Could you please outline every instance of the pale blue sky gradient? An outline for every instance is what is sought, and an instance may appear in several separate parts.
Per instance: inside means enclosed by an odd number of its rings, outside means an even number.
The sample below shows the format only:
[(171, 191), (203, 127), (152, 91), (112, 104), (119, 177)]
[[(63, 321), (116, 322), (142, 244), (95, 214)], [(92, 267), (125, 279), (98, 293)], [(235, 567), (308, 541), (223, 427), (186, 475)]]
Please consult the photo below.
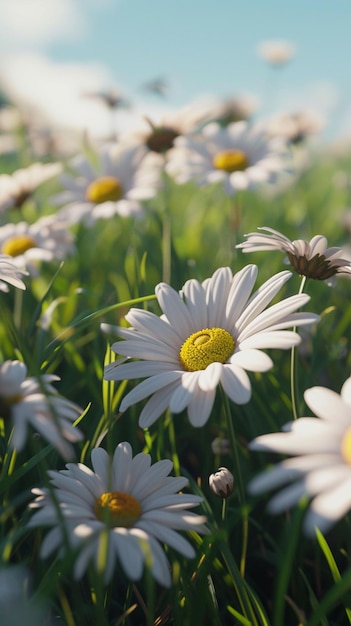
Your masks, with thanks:
[[(81, 17), (81, 29), (77, 28), (77, 36), (55, 37), (41, 46), (40, 52), (56, 62), (97, 63), (107, 68), (110, 80), (128, 96), (149, 100), (156, 97), (142, 93), (140, 87), (144, 82), (160, 76), (168, 79), (170, 90), (165, 103), (177, 107), (206, 94), (224, 97), (249, 93), (259, 99), (262, 114), (303, 107), (315, 108), (330, 116), (333, 132), (351, 132), (351, 76), (350, 69), (351, 47), (350, 29), (351, 23), (351, 0), (127, 0), (64, 0), (75, 6)], [(296, 48), (296, 57), (283, 68), (272, 69), (258, 56), (257, 47), (262, 40), (289, 40)]]

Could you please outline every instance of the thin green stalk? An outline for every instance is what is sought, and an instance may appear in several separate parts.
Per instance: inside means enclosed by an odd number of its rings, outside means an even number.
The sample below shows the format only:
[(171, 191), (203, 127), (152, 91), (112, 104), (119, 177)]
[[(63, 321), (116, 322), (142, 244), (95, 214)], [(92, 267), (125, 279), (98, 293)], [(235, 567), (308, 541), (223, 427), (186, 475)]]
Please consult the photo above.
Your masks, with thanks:
[(238, 452), (238, 446), (233, 424), (233, 421), (230, 409), (229, 402), (227, 395), (221, 389), (224, 410), (227, 424), (228, 435), (229, 437), (231, 449), (233, 457), (234, 469), (234, 478), (237, 484), (238, 490), (238, 498), (241, 505), (245, 502), (245, 497), (241, 472), (240, 462)]
[(171, 219), (165, 207), (162, 222), (162, 281), (170, 285), (171, 281)]
[[(171, 218), (169, 210), (169, 186), (167, 176), (165, 173), (162, 178), (163, 182), (163, 196), (164, 200), (162, 210), (163, 211), (162, 216), (162, 280), (169, 285), (171, 282), (171, 271), (172, 249), (172, 231)], [(166, 159), (164, 159), (164, 167), (166, 163)]]
[[(294, 421), (298, 419), (297, 403), (298, 393), (298, 384), (297, 367), (296, 350), (296, 346), (293, 346), (291, 350), (290, 378), (291, 395), (292, 409)], [(301, 280), (300, 287), (298, 293), (299, 295), (303, 292), (307, 277), (303, 276)], [(293, 329), (294, 333), (296, 330), (296, 326)]]
[(15, 289), (14, 300), (14, 308), (13, 319), (15, 327), (20, 330), (21, 326), (22, 315), (23, 299), (23, 291), (20, 289)]
[(225, 393), (222, 391), (223, 403), (227, 421), (227, 426), (234, 463), (234, 476), (238, 489), (238, 496), (239, 502), (242, 507), (242, 530), (243, 534), (242, 539), (242, 548), (240, 562), (240, 573), (244, 578), (246, 565), (246, 559), (248, 544), (248, 511), (245, 505), (245, 494), (238, 451), (238, 445), (234, 429), (233, 422), (228, 399)]

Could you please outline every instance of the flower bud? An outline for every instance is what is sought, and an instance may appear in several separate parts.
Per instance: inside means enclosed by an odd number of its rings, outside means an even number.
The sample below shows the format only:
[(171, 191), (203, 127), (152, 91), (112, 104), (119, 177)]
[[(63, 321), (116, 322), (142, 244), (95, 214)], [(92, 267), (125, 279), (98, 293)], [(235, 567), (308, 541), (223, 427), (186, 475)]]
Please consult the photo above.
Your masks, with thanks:
[(234, 478), (231, 472), (225, 467), (220, 467), (216, 472), (210, 475), (209, 480), (209, 485), (214, 494), (222, 498), (227, 498), (233, 493), (234, 489)]

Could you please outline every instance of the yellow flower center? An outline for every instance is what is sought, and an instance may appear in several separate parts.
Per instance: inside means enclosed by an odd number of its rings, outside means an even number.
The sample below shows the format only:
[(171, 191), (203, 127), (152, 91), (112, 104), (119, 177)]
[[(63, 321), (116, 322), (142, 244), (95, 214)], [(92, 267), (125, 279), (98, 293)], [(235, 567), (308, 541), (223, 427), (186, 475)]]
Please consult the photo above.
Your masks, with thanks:
[(213, 168), (223, 170), (229, 173), (232, 173), (236, 171), (241, 171), (245, 170), (249, 166), (249, 162), (247, 157), (245, 153), (240, 150), (233, 149), (231, 150), (224, 150), (219, 152), (214, 156), (213, 161)]
[(2, 253), (15, 257), (25, 253), (28, 250), (37, 246), (35, 239), (29, 235), (16, 235), (9, 238), (3, 243), (1, 250)]
[(101, 177), (93, 181), (88, 187), (86, 191), (86, 197), (87, 201), (97, 204), (110, 201), (117, 201), (121, 199), (123, 195), (123, 188), (119, 179), (112, 176), (104, 176), (106, 177)]
[(347, 464), (351, 465), (351, 428), (346, 431), (346, 432), (342, 439), (341, 444), (341, 454), (344, 460)]
[(216, 362), (225, 363), (234, 352), (235, 342), (229, 332), (221, 328), (207, 328), (196, 332), (189, 336), (181, 347), (179, 355), (180, 361), (185, 370), (190, 371), (194, 371), (203, 370), (212, 363)]
[(141, 515), (142, 511), (140, 504), (134, 497), (129, 494), (116, 491), (103, 493), (95, 503), (94, 510), (95, 514), (99, 520), (104, 522), (110, 527), (123, 527), (127, 528), (133, 526), (137, 522)]

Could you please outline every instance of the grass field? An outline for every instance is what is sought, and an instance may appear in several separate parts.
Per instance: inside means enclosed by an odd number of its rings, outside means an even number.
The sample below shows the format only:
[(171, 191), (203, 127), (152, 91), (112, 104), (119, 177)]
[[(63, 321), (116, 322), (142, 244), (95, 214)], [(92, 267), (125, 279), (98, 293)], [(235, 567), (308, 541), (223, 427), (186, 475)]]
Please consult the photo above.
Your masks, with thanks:
[[(189, 279), (206, 280), (219, 268), (229, 266), (234, 274), (252, 263), (259, 267), (255, 290), (277, 273), (288, 268), (280, 251), (259, 251), (246, 254), (234, 247), (260, 226), (272, 227), (292, 239), (309, 239), (318, 234), (327, 236), (329, 246), (349, 247), (350, 234), (345, 221), (351, 195), (350, 154), (327, 145), (312, 152), (302, 145), (291, 148), (292, 172), (273, 184), (227, 196), (219, 185), (199, 187), (193, 182), (179, 184), (165, 175), (163, 187), (154, 198), (144, 202), (145, 212), (141, 218), (114, 216), (88, 226), (81, 222), (70, 226), (74, 249), (62, 259), (38, 262), (36, 275), (24, 276), (25, 291), (10, 286), (8, 292), (0, 292), (1, 309), (0, 332), (1, 361), (21, 361), (27, 366), (27, 375), (37, 380), (37, 394), (48, 394), (42, 374), (58, 375), (53, 387), (61, 396), (81, 407), (73, 423), (83, 436), (73, 443), (74, 458), (65, 458), (45, 437), (45, 423), (40, 435), (30, 424), (24, 445), (14, 449), (12, 441), (16, 427), (11, 408), (20, 400), (7, 394), (6, 383), (0, 380), (1, 433), (0, 442), (1, 473), (0, 610), (5, 616), (2, 626), (18, 626), (25, 618), (27, 626), (71, 626), (198, 625), (343, 626), (351, 622), (351, 538), (349, 513), (343, 514), (325, 534), (317, 529), (312, 537), (304, 535), (303, 520), (311, 504), (308, 489), (295, 505), (274, 516), (266, 509), (271, 492), (253, 496), (247, 486), (261, 471), (283, 459), (282, 455), (250, 450), (249, 443), (259, 435), (276, 432), (293, 419), (292, 393), (298, 418), (314, 415), (304, 401), (304, 391), (319, 385), (339, 393), (350, 372), (351, 282), (340, 275), (332, 288), (322, 280), (307, 280), (303, 288), (311, 299), (302, 309), (320, 315), (319, 323), (297, 329), (303, 339), (297, 349), (268, 349), (274, 367), (266, 371), (249, 371), (252, 393), (250, 400), (239, 405), (230, 400), (219, 383), (209, 419), (200, 427), (191, 426), (186, 409), (174, 414), (167, 407), (149, 428), (141, 428), (137, 422), (146, 400), (133, 403), (123, 414), (119, 410), (122, 399), (137, 385), (137, 380), (106, 381), (103, 368), (117, 358), (111, 346), (117, 339), (111, 326), (129, 326), (124, 317), (132, 307), (162, 314), (154, 294), (156, 285), (163, 281), (179, 291)], [(153, 464), (168, 458), (174, 464), (170, 476), (186, 476), (188, 484), (181, 492), (202, 497), (194, 512), (206, 518), (207, 534), (194, 527), (181, 533), (195, 550), (192, 559), (177, 549), (177, 542), (159, 541), (170, 565), (170, 586), (163, 586), (152, 573), (152, 558), (146, 540), (139, 542), (145, 565), (132, 581), (120, 559), (115, 559), (108, 582), (104, 579), (110, 547), (103, 544), (108, 535), (101, 533), (96, 559), (89, 559), (78, 580), (74, 573), (82, 546), (72, 543), (47, 472), (63, 470), (67, 461), (91, 466), (91, 451), (100, 445), (112, 456), (118, 443), (128, 441), (134, 454), (149, 453)], [(30, 224), (57, 211), (50, 199), (61, 187), (54, 178), (43, 183), (19, 208), (12, 207), (0, 213), (1, 225), (25, 221)], [(47, 557), (40, 552), (49, 529), (28, 525), (33, 516), (33, 488), (47, 489), (48, 498), (52, 497), (63, 539)], [(218, 497), (209, 487), (209, 476), (224, 466), (234, 475), (234, 490), (228, 498)], [(24, 149), (19, 154), (1, 158), (2, 171), (10, 174), (34, 161)], [(295, 272), (272, 302), (298, 294), (302, 279)], [(299, 151), (307, 155), (304, 167), (294, 170)], [(59, 428), (59, 408), (51, 409), (53, 423)], [(133, 571), (134, 550), (125, 549)], [(120, 525), (110, 520), (105, 524), (107, 530)], [(58, 160), (53, 154), (46, 161)]]

